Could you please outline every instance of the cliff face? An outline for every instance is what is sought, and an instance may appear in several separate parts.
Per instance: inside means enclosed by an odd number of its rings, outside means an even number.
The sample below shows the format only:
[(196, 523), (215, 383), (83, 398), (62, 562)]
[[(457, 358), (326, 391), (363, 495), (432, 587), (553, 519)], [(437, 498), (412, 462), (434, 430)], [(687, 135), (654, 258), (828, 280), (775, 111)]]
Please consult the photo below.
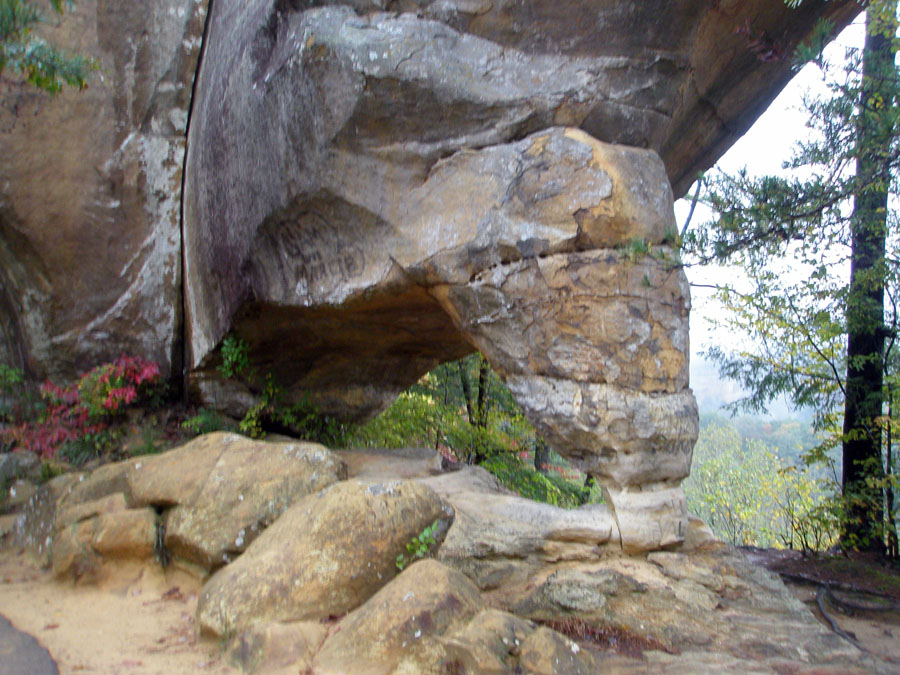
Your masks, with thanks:
[(181, 254), (181, 184), (189, 107), (206, 16), (206, 3), (189, 0), (151, 0), (139, 3), (121, 3), (108, 0), (85, 0), (49, 34), (53, 42), (96, 59), (100, 67), (85, 92), (67, 90), (53, 98), (11, 80), (12, 74), (5, 72), (0, 101), (0, 361), (26, 367), (33, 375), (67, 379), (125, 351), (157, 360), (167, 369), (180, 366), (182, 347)]
[[(25, 363), (37, 374), (70, 375), (123, 350), (152, 357), (177, 374), (184, 364), (193, 397), (220, 406), (234, 397), (215, 371), (221, 339), (232, 331), (248, 341), (260, 372), (271, 371), (287, 393), (310, 392), (323, 409), (359, 419), (373, 414), (433, 365), (479, 348), (500, 371), (527, 413), (558, 450), (604, 481), (627, 549), (653, 548), (679, 541), (686, 523), (680, 481), (687, 474), (697, 429), (696, 407), (687, 382), (689, 293), (683, 274), (666, 266), (666, 246), (675, 231), (672, 187), (678, 195), (748, 127), (790, 76), (789, 54), (822, 15), (842, 26), (860, 9), (854, 2), (804, 2), (796, 12), (777, 0), (508, 2), (486, 0), (303, 2), (288, 0), (214, 0), (207, 20), (205, 1), (159, 0), (136, 7), (82, 2), (68, 29), (74, 47), (101, 59), (103, 77), (86, 93), (69, 93), (55, 102), (18, 88), (2, 99), (0, 190), (0, 310), (4, 319), (0, 358)], [(658, 255), (625, 258), (616, 247), (639, 238)]]

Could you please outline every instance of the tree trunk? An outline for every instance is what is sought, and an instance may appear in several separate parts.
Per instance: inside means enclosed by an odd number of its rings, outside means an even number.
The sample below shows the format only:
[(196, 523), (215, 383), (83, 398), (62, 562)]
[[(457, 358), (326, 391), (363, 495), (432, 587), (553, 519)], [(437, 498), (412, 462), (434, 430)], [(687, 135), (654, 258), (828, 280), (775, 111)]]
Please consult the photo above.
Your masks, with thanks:
[(472, 401), (471, 390), (469, 382), (468, 375), (465, 371), (462, 361), (457, 361), (457, 367), (467, 411), (468, 420), (471, 425), (475, 425), (475, 414)]
[(880, 487), (873, 487), (871, 480), (883, 477), (882, 456), (882, 435), (876, 419), (883, 414), (884, 324), (884, 269), (887, 205), (890, 176), (885, 155), (889, 151), (892, 132), (884, 122), (884, 111), (894, 105), (894, 19), (897, 0), (889, 0), (881, 12), (869, 9), (863, 61), (861, 112), (856, 134), (857, 156), (857, 186), (851, 223), (851, 275), (847, 312), (848, 341), (844, 420), (842, 488), (846, 506), (846, 517), (841, 534), (842, 544), (853, 548), (884, 551), (883, 494)]
[(478, 391), (477, 404), (477, 427), (486, 428), (487, 422), (487, 414), (488, 396), (490, 367), (486, 358), (481, 354), (479, 365)]
[(535, 470), (543, 474), (548, 474), (549, 452), (549, 448), (544, 440), (536, 430), (535, 435), (534, 468)]

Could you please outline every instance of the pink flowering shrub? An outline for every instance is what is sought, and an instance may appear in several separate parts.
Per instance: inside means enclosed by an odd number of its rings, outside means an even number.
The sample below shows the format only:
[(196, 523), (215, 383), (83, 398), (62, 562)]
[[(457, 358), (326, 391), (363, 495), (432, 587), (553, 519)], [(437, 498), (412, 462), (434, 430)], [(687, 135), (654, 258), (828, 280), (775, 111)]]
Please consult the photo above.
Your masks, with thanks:
[(96, 367), (82, 377), (78, 385), (78, 393), (92, 418), (101, 418), (118, 413), (139, 398), (150, 394), (152, 389), (160, 382), (160, 372), (157, 364), (138, 357), (131, 357), (124, 354), (113, 362)]
[(68, 443), (74, 443), (97, 436), (107, 428), (109, 422), (127, 406), (139, 400), (151, 397), (162, 380), (157, 363), (123, 355), (113, 362), (96, 367), (81, 377), (76, 387), (62, 387), (47, 380), (40, 388), (41, 404), (34, 419), (24, 420), (8, 416), (5, 424), (0, 420), (0, 444), (39, 453), (43, 457), (53, 457), (59, 449)]

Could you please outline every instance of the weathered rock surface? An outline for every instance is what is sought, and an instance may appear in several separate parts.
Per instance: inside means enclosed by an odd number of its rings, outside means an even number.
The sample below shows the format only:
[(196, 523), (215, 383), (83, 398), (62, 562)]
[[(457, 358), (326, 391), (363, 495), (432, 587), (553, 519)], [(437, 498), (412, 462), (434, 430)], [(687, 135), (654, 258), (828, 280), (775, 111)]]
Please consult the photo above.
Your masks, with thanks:
[(593, 505), (569, 511), (521, 498), (503, 489), (491, 475), (479, 467), (466, 467), (458, 471), (438, 476), (423, 477), (419, 479), (452, 504), (457, 516), (438, 554), (440, 561), (464, 573), (482, 589), (492, 589), (505, 584), (526, 583), (533, 572), (547, 562), (565, 560), (597, 560), (620, 550), (620, 541), (615, 520), (604, 505)]
[(101, 565), (104, 560), (127, 558), (141, 560), (151, 558), (157, 544), (157, 515), (152, 508), (128, 509), (123, 494), (118, 493), (108, 497), (71, 508), (58, 515), (51, 550), (51, 565), (54, 574), (60, 578), (95, 580), (101, 572)]
[(361, 606), (341, 620), (339, 628), (327, 638), (316, 658), (315, 668), (325, 672), (392, 673), (402, 659), (410, 659), (410, 653), (421, 649), (429, 653), (429, 638), (441, 635), (465, 622), (481, 609), (482, 602), (478, 590), (465, 576), (433, 560), (423, 560), (415, 563)]
[[(206, 246), (200, 229), (188, 256), (198, 268), (196, 303), (191, 310), (195, 356), (220, 339), (228, 310), (248, 296), (280, 307), (280, 317), (302, 332), (318, 324), (334, 337), (336, 316), (319, 323), (307, 308), (353, 301), (354, 296), (427, 288), (463, 335), (482, 350), (506, 378), (526, 411), (556, 449), (611, 486), (611, 505), (636, 503), (622, 487), (658, 492), (653, 513), (642, 521), (636, 508), (622, 508), (629, 551), (657, 548), (681, 541), (687, 517), (678, 485), (687, 474), (698, 426), (695, 402), (687, 386), (689, 296), (683, 273), (649, 256), (635, 264), (607, 247), (625, 243), (629, 234), (660, 244), (674, 228), (671, 196), (662, 164), (653, 152), (604, 145), (576, 129), (553, 128), (513, 143), (457, 153), (433, 166), (424, 182), (408, 191), (402, 203), (365, 192), (371, 224), (361, 228), (321, 201), (322, 210), (300, 201), (234, 244), (236, 251), (247, 249), (249, 273), (236, 277), (235, 268), (210, 264), (223, 256), (218, 236)], [(329, 387), (362, 387), (374, 382), (357, 354), (349, 350), (345, 373), (302, 340), (295, 343), (291, 370), (280, 369), (276, 376), (287, 389), (309, 389), (321, 364), (330, 372)], [(352, 268), (324, 268), (311, 285), (308, 268), (292, 251), (305, 235), (314, 210), (337, 256), (359, 251)], [(404, 387), (421, 373), (422, 361), (407, 358), (411, 344), (369, 362)], [(239, 327), (255, 344), (284, 343), (285, 323), (260, 322), (254, 310)], [(195, 214), (201, 224), (211, 195), (200, 195)], [(364, 399), (366, 411), (381, 397)], [(334, 180), (347, 180), (344, 166)], [(355, 405), (344, 396), (342, 407)], [(249, 202), (233, 206), (249, 210)]]
[[(692, 521), (678, 550), (623, 556), (615, 539), (615, 520), (609, 515), (591, 519), (583, 508), (570, 511), (533, 503), (505, 492), (482, 470), (469, 468), (440, 474), (435, 466), (436, 453), (422, 449), (399, 452), (392, 463), (387, 452), (360, 452), (348, 462), (354, 478), (301, 499), (239, 557), (212, 577), (203, 593), (227, 593), (225, 580), (240, 588), (261, 567), (263, 580), (239, 621), (217, 622), (222, 636), (234, 635), (228, 648), (232, 659), (246, 669), (261, 672), (445, 673), (449, 672), (622, 673), (734, 673), (892, 672), (896, 669), (867, 655), (820, 624), (774, 575), (753, 565), (739, 552), (703, 537), (703, 527)], [(111, 556), (132, 556), (124, 541), (147, 547), (148, 536), (131, 537), (154, 512), (147, 507), (129, 508), (125, 492), (96, 497), (101, 485), (120, 486), (121, 467), (82, 478), (58, 479), (41, 488), (42, 504), (52, 503), (57, 523), (68, 523), (53, 549), (54, 561), (65, 574), (90, 579)], [(424, 511), (446, 514), (447, 502), (458, 512), (435, 559), (415, 562), (398, 575), (393, 564), (397, 549), (426, 522)], [(270, 536), (269, 557), (290, 557), (292, 540), (309, 537), (320, 542), (321, 555), (303, 553), (298, 570), (285, 563), (279, 572), (254, 552)], [(310, 593), (325, 600), (306, 622), (289, 619), (292, 609), (308, 610)], [(262, 606), (262, 597), (284, 599), (278, 617)], [(349, 615), (339, 618), (347, 608), (348, 586), (359, 597)], [(381, 476), (404, 473), (414, 480), (391, 484)], [(211, 605), (201, 600), (198, 621), (203, 626)], [(309, 590), (291, 597), (296, 579)], [(368, 566), (384, 565), (381, 580)], [(410, 508), (389, 510), (391, 503), (403, 502)], [(410, 529), (391, 540), (405, 521)], [(197, 452), (197, 463), (205, 466), (204, 452)], [(332, 610), (324, 604), (329, 597), (336, 600)], [(593, 630), (600, 640), (585, 639)]]
[(443, 537), (453, 520), (453, 510), (429, 488), (410, 481), (364, 482), (353, 480), (339, 483), (326, 490), (310, 495), (293, 505), (235, 561), (215, 574), (205, 586), (198, 603), (197, 622), (201, 633), (221, 636), (259, 621), (296, 621), (340, 615), (359, 606), (397, 574), (396, 561), (409, 541), (437, 520), (439, 539)]
[(204, 436), (176, 450), (136, 464), (128, 476), (134, 499), (137, 504), (174, 505), (167, 513), (164, 544), (167, 550), (176, 556), (207, 570), (215, 569), (239, 554), (284, 511), (301, 498), (325, 488), (345, 477), (345, 466), (323, 446), (307, 442), (273, 443), (254, 441), (235, 434), (217, 433)]
[(207, 434), (165, 454), (106, 465), (90, 473), (57, 478), (41, 488), (17, 519), (15, 541), (49, 555), (56, 574), (90, 578), (97, 574), (104, 559), (120, 557), (149, 558), (154, 555), (174, 556), (174, 561), (203, 576), (237, 556), (288, 507), (306, 495), (323, 489), (346, 477), (346, 466), (322, 445), (303, 442), (263, 442), (228, 433)]
[[(187, 306), (194, 393), (210, 402), (227, 392), (216, 384), (217, 346), (230, 329), (249, 341), (263, 371), (270, 368), (283, 388), (297, 396), (308, 390), (325, 411), (361, 416), (370, 414), (438, 361), (458, 355), (469, 341), (486, 354), (551, 445), (602, 481), (627, 551), (658, 549), (682, 542), (688, 519), (680, 483), (687, 474), (698, 427), (696, 405), (687, 384), (689, 291), (683, 273), (664, 259), (672, 254), (659, 247), (675, 237), (672, 197), (664, 163), (654, 150), (599, 142), (577, 124), (617, 142), (625, 137), (600, 125), (627, 110), (631, 128), (662, 128), (674, 111), (674, 88), (690, 69), (680, 62), (561, 49), (555, 55), (502, 43), (444, 25), (427, 14), (358, 14), (346, 6), (291, 10), (260, 0), (250, 12), (241, 4), (218, 4), (211, 19), (208, 48), (198, 87), (185, 193)], [(442, 110), (455, 103), (467, 111), (434, 130)], [(635, 259), (613, 249), (636, 239), (643, 247)], [(397, 320), (413, 297), (418, 311), (415, 322)], [(275, 142), (284, 136), (308, 138), (308, 145)], [(662, 135), (639, 143), (659, 149)], [(227, 157), (216, 149), (237, 139)], [(289, 106), (299, 93), (309, 106)]]
[(33, 452), (23, 451), (0, 453), (0, 485), (8, 484), (18, 479), (27, 479), (33, 482), (41, 478), (41, 462), (39, 456)]
[(192, 87), (206, 19), (207, 0), (153, 0), (137, 3), (83, 0), (54, 29), (49, 28), (51, 42), (97, 60), (99, 68), (85, 91), (67, 90), (54, 98), (16, 82), (5, 85), (0, 111), (0, 263), (0, 361), (28, 368), (33, 376), (68, 379), (125, 351), (155, 360), (168, 372), (181, 369), (181, 182)]
[(316, 654), (327, 636), (329, 630), (322, 622), (301, 622), (257, 624), (250, 627), (232, 641), (229, 650), (231, 661), (240, 667), (245, 672), (251, 673), (258, 672), (270, 675), (277, 673), (294, 674), (310, 667)]

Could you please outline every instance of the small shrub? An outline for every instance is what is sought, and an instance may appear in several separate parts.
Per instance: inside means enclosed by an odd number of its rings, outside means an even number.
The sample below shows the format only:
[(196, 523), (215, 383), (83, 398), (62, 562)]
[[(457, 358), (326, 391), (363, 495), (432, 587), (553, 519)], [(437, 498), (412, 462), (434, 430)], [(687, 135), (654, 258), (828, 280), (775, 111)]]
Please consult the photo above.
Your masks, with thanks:
[(38, 453), (45, 458), (52, 457), (64, 447), (67, 459), (79, 465), (109, 449), (117, 437), (106, 426), (128, 406), (141, 400), (152, 400), (158, 397), (161, 378), (158, 366), (153, 362), (123, 355), (113, 362), (96, 367), (84, 375), (76, 387), (63, 387), (47, 381), (40, 388), (40, 401), (14, 419), (0, 423), (0, 446), (20, 448)]
[(82, 402), (87, 408), (90, 416), (95, 419), (102, 418), (122, 412), (124, 408), (140, 399), (148, 400), (155, 396), (155, 389), (160, 383), (161, 376), (158, 365), (138, 357), (130, 357), (123, 354), (113, 362), (96, 367), (82, 377), (78, 385), (78, 394)]
[(201, 407), (195, 416), (189, 418), (183, 421), (181, 425), (182, 429), (189, 432), (194, 435), (200, 435), (228, 429), (230, 425), (228, 421), (220, 414), (215, 411)]
[(266, 377), (260, 401), (249, 409), (239, 424), (239, 431), (253, 438), (264, 438), (267, 431), (283, 432), (332, 447), (341, 447), (345, 445), (349, 432), (341, 422), (330, 416), (322, 414), (308, 399), (292, 404), (286, 403), (281, 390), (270, 372)]
[(406, 545), (406, 552), (398, 555), (395, 563), (397, 568), (402, 571), (408, 565), (418, 559), (424, 558), (428, 556), (432, 548), (437, 543), (435, 537), (438, 527), (438, 521), (435, 521), (432, 525), (428, 526), (418, 535), (410, 540)]
[(57, 454), (62, 459), (77, 467), (83, 466), (92, 460), (101, 457), (111, 449), (119, 438), (119, 434), (101, 425), (94, 425), (92, 430), (63, 443), (53, 454)]
[(245, 341), (232, 335), (224, 337), (221, 349), (222, 364), (218, 366), (218, 370), (222, 376), (228, 379), (233, 379), (250, 375), (249, 346)]
[(39, 484), (43, 484), (64, 473), (65, 471), (64, 467), (54, 462), (42, 462), (40, 473)]
[(164, 444), (162, 444), (161, 434), (154, 425), (152, 422), (140, 428), (140, 441), (128, 447), (128, 454), (132, 456), (140, 456), (144, 455), (157, 454), (164, 449)]
[(580, 504), (580, 489), (570, 495), (565, 494), (551, 479), (528, 466), (517, 457), (511, 454), (493, 456), (481, 465), (492, 474), (506, 487), (523, 497), (557, 506), (573, 508)]

